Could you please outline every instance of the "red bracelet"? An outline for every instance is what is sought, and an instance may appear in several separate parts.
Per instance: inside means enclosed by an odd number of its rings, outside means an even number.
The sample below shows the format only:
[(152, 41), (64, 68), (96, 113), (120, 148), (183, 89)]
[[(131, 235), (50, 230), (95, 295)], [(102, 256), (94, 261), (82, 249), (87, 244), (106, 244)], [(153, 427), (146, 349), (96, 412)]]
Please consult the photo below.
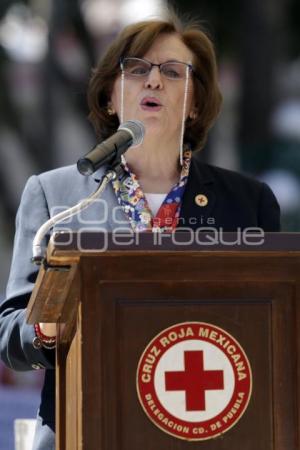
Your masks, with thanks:
[(56, 342), (56, 337), (54, 336), (51, 337), (46, 335), (42, 333), (39, 323), (36, 323), (34, 326), (36, 336), (42, 341), (42, 343), (47, 345), (47, 346), (51, 345), (55, 346)]

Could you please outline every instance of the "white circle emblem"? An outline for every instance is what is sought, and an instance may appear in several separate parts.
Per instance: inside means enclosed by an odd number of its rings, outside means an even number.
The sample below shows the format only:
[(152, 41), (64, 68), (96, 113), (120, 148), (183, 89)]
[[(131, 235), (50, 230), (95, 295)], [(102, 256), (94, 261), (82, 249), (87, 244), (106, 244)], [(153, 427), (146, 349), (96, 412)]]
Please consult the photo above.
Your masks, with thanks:
[(203, 322), (184, 322), (172, 326), (162, 331), (148, 344), (139, 361), (137, 372), (137, 391), (140, 402), (145, 412), (152, 422), (162, 430), (178, 438), (188, 440), (205, 440), (213, 438), (227, 431), (237, 423), (247, 408), (252, 393), (252, 377), (251, 368), (247, 357), (243, 349), (236, 339), (223, 329), (211, 324)]

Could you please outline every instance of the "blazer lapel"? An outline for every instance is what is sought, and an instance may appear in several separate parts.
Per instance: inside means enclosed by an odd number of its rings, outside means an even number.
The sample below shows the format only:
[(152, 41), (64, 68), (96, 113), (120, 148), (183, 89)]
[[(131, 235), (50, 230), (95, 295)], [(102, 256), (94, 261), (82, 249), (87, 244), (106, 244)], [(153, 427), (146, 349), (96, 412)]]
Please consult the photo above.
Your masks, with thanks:
[(194, 229), (201, 227), (214, 226), (214, 221), (213, 212), (216, 201), (216, 196), (213, 188), (214, 180), (208, 166), (197, 160), (197, 155), (193, 155), (192, 158), (189, 176), (182, 202), (180, 217), (178, 227), (186, 227)]

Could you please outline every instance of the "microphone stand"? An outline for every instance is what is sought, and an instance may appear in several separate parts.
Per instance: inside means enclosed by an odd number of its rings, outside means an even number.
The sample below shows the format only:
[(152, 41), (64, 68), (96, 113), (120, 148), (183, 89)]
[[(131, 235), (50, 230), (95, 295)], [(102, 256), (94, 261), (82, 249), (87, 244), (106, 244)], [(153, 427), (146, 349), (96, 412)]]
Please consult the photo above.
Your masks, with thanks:
[(121, 165), (121, 161), (118, 159), (117, 161), (112, 163), (100, 181), (99, 186), (94, 193), (82, 200), (77, 204), (57, 214), (44, 223), (38, 230), (34, 238), (32, 246), (32, 255), (31, 261), (37, 265), (41, 265), (45, 259), (45, 248), (42, 247), (42, 241), (48, 231), (58, 223), (71, 217), (77, 214), (81, 211), (92, 205), (97, 198), (103, 193), (109, 182), (121, 176), (124, 172), (124, 170)]

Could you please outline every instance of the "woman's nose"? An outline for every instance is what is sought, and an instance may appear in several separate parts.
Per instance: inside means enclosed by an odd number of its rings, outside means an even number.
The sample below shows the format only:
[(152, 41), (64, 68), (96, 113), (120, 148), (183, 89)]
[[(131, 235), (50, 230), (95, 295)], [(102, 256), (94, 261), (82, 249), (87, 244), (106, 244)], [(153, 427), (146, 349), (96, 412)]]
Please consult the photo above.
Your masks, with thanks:
[(145, 81), (145, 87), (149, 89), (162, 89), (163, 85), (162, 78), (159, 68), (160, 67), (152, 67), (151, 71), (150, 72)]

